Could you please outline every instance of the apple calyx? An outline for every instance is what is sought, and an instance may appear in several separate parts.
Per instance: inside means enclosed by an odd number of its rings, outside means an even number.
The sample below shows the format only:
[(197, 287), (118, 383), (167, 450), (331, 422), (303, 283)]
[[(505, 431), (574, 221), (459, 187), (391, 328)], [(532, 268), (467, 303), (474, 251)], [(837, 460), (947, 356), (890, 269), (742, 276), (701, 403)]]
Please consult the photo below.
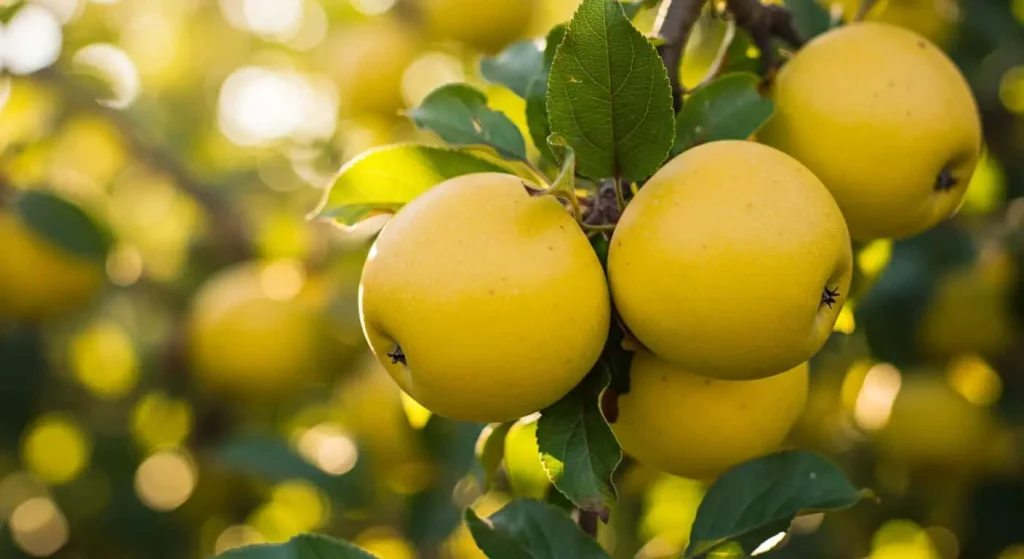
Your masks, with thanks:
[(407, 359), (401, 347), (397, 344), (395, 344), (395, 351), (386, 353), (387, 357), (391, 359), (391, 364), (396, 364), (400, 363), (407, 366)]
[(831, 309), (836, 302), (840, 294), (838, 287), (833, 290), (826, 286), (823, 291), (821, 297), (820, 304), (827, 305)]
[(954, 177), (948, 166), (942, 169), (936, 179), (934, 187), (937, 192), (945, 192), (953, 189), (959, 182), (958, 178)]

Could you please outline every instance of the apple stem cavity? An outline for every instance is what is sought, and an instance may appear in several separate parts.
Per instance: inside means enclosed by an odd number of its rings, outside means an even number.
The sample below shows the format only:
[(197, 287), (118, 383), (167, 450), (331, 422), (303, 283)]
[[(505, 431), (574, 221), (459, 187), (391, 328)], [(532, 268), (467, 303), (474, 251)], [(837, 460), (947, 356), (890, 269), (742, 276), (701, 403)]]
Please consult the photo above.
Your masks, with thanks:
[(836, 302), (840, 294), (838, 287), (834, 290), (826, 286), (823, 291), (821, 298), (820, 304), (826, 305), (831, 309)]
[(959, 179), (953, 176), (952, 172), (950, 171), (948, 167), (944, 167), (936, 178), (935, 186), (935, 190), (939, 192), (946, 192), (951, 190), (959, 183)]

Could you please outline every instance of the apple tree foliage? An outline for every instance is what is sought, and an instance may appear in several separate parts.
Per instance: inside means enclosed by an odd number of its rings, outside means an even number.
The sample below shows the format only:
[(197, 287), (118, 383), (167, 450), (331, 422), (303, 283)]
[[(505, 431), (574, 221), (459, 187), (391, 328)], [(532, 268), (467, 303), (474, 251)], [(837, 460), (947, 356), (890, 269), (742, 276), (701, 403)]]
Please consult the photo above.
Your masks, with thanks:
[[(505, 86), (525, 101), (529, 138), (540, 154), (540, 162), (530, 161), (525, 137), (509, 117), (488, 107), (486, 94), (468, 84), (448, 84), (435, 90), (407, 115), (418, 127), (436, 134), (448, 147), (405, 143), (372, 150), (352, 160), (340, 172), (314, 215), (351, 226), (377, 211), (393, 211), (444, 180), (470, 173), (490, 171), (513, 173), (566, 200), (579, 213), (578, 189), (595, 193), (602, 184), (613, 183), (630, 192), (673, 156), (707, 141), (749, 138), (773, 113), (772, 101), (762, 96), (756, 61), (749, 56), (751, 39), (739, 30), (728, 46), (719, 74), (688, 93), (681, 110), (675, 111), (668, 72), (654, 44), (633, 26), (631, 19), (646, 2), (584, 0), (569, 23), (553, 28), (543, 40), (517, 42), (498, 55), (482, 59), (480, 70), (485, 79)], [(605, 558), (609, 556), (583, 528), (583, 517), (606, 521), (618, 498), (613, 480), (624, 455), (608, 423), (616, 411), (607, 394), (627, 392), (631, 355), (623, 346), (624, 334), (613, 321), (608, 343), (593, 371), (570, 393), (541, 413), (536, 432), (541, 461), (557, 493), (546, 502), (519, 498), (485, 519), (468, 508), (463, 516), (478, 546), (491, 558)], [(712, 484), (699, 507), (685, 557), (701, 557), (726, 548), (747, 556), (768, 540), (784, 539), (794, 518), (802, 513), (838, 510), (854, 506), (868, 493), (853, 486), (836, 466), (810, 451), (784, 451), (735, 466)], [(280, 545), (250, 547), (223, 554), (224, 559), (337, 559), (373, 557), (349, 543), (305, 534)], [(501, 463), (510, 423), (486, 428), (477, 444), (478, 463), (489, 483)], [(801, 0), (790, 6), (797, 26), (807, 38), (828, 28), (828, 16), (810, 0)], [(250, 441), (228, 454), (267, 454), (266, 441)], [(593, 246), (602, 260), (608, 255), (606, 231), (590, 231)], [(466, 463), (452, 471), (465, 472)]]

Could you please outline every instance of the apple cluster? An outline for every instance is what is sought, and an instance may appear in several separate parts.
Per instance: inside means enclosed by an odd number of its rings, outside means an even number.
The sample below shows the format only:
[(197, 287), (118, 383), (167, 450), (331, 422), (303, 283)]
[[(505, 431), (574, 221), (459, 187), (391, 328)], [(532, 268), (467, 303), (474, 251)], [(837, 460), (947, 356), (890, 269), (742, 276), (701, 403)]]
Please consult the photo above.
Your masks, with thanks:
[(602, 266), (583, 229), (555, 197), (533, 194), (518, 176), (498, 174), (468, 174), (440, 184), (399, 211), (380, 234), (363, 271), (359, 300), (364, 332), (372, 349), (401, 388), (433, 412), (458, 420), (495, 422), (512, 420), (544, 409), (566, 395), (590, 372), (602, 353), (613, 317), (620, 319), (633, 353), (629, 392), (620, 394), (612, 428), (625, 452), (664, 471), (707, 479), (734, 465), (778, 449), (802, 410), (807, 397), (808, 361), (827, 341), (849, 293), (853, 269), (851, 241), (915, 236), (956, 212), (980, 155), (981, 133), (976, 102), (958, 69), (938, 48), (913, 32), (880, 23), (857, 23), (823, 34), (797, 53), (778, 73), (771, 90), (777, 112), (754, 141), (729, 140), (705, 143), (671, 159), (632, 196), (612, 234), (606, 268)]

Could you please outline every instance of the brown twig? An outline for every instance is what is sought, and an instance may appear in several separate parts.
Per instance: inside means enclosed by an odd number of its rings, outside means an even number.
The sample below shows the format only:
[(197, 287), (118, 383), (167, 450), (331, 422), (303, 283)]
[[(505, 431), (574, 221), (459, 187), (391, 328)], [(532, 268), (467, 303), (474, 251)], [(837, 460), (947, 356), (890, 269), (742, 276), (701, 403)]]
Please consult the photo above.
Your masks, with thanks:
[(762, 4), (759, 0), (726, 0), (726, 7), (735, 19), (736, 25), (749, 33), (756, 47), (760, 50), (762, 67), (766, 75), (770, 75), (778, 67), (772, 42), (773, 38), (779, 38), (797, 50), (805, 43), (795, 28), (792, 15), (785, 7), (773, 4), (769, 5)]
[(705, 0), (664, 0), (659, 11), (654, 27), (658, 36), (665, 42), (657, 48), (668, 72), (676, 111), (681, 107), (684, 90), (680, 78), (680, 68), (682, 63), (684, 50), (693, 28), (700, 16)]
[(582, 531), (592, 537), (597, 538), (598, 522), (599, 517), (597, 512), (584, 510), (579, 510), (578, 523)]
[(55, 67), (51, 67), (32, 76), (50, 85), (70, 104), (81, 110), (95, 113), (114, 126), (129, 145), (135, 157), (146, 165), (169, 175), (179, 189), (197, 201), (209, 215), (214, 239), (225, 256), (234, 261), (242, 260), (252, 257), (255, 252), (241, 216), (219, 192), (218, 185), (207, 184), (198, 178), (167, 148), (143, 133), (140, 126), (125, 112), (107, 106), (99, 102), (94, 91), (85, 84)]

